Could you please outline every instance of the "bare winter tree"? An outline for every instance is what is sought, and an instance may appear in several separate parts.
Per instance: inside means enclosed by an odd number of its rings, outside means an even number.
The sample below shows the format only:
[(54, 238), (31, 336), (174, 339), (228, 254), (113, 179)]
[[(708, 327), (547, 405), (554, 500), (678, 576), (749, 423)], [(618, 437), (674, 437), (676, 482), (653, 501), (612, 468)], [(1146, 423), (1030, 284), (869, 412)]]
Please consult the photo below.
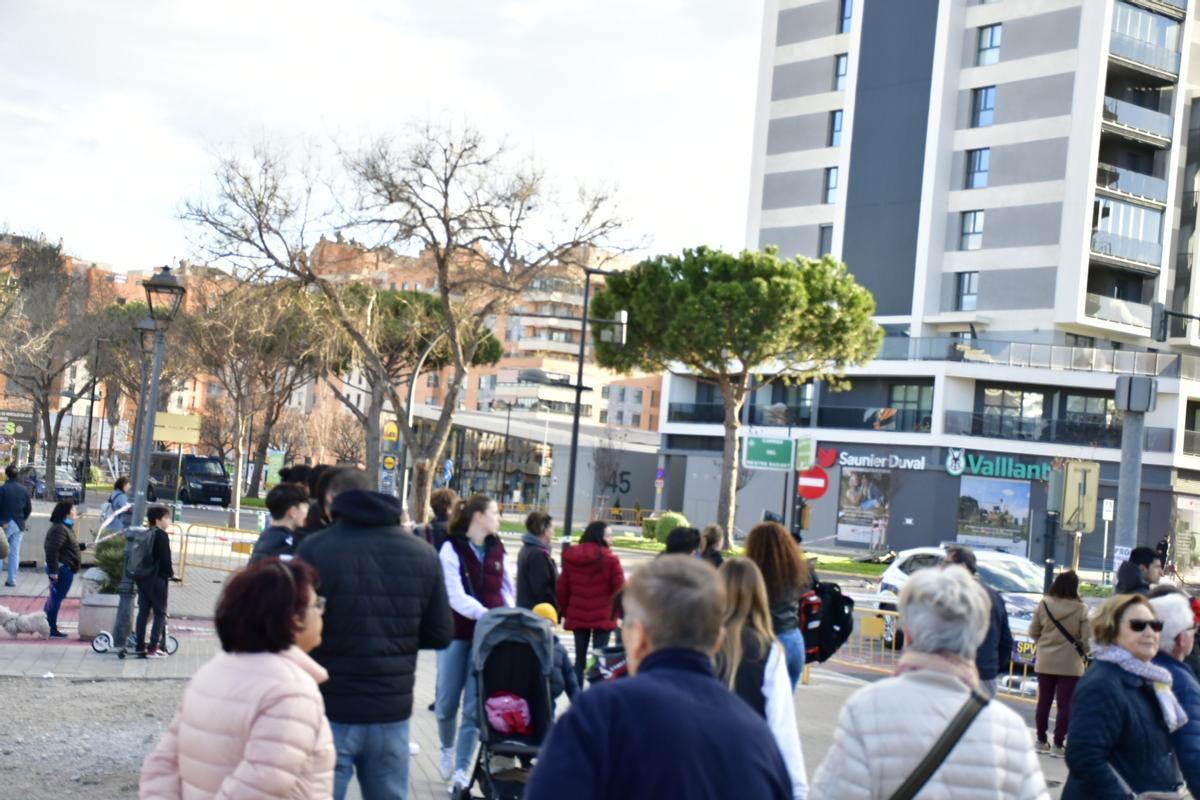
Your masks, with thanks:
[[(608, 196), (580, 192), (572, 204), (574, 212), (557, 202), (542, 172), (513, 159), (504, 147), (491, 146), (479, 132), (427, 125), (399, 144), (390, 137), (344, 157), (356, 190), (349, 223), (378, 233), (402, 250), (427, 252), (435, 267), (445, 326), (444, 335), (453, 372), (439, 417), (427, 436), (419, 437), (401, 423), (400, 427), (416, 463), (411, 512), (419, 519), (425, 513), (434, 473), (449, 436), (452, 419), (489, 318), (506, 309), (540, 276), (597, 263), (594, 247), (606, 244), (620, 225), (610, 214)], [(282, 154), (259, 146), (248, 160), (227, 157), (218, 164), (216, 198), (187, 202), (182, 217), (202, 230), (204, 251), (213, 259), (228, 261), (249, 275), (284, 273), (318, 289), (329, 301), (332, 318), (354, 345), (356, 362), (371, 385), (379, 384), (387, 371), (377, 347), (356, 327), (335, 286), (309, 262), (313, 231), (324, 218), (312, 210), (318, 183), (309, 171), (293, 168)], [(406, 400), (395, 385), (384, 383), (385, 398), (399, 421), (407, 418)], [(378, 474), (378, 446), (365, 453), (369, 473)]]
[(305, 415), (300, 411), (293, 408), (285, 408), (280, 414), (272, 429), (271, 438), (271, 448), (284, 452), (284, 464), (295, 463), (301, 452), (307, 449), (310, 445), (309, 429)]
[(71, 273), (60, 246), (40, 241), (22, 240), (6, 269), (8, 291), (4, 311), (4, 334), (0, 338), (0, 373), (6, 378), (10, 394), (21, 393), (32, 401), (35, 416), (45, 440), (46, 491), (52, 498), (55, 487), (57, 450), (63, 422), (72, 405), (62, 398), (86, 391), (88, 380), (73, 380), (76, 366), (82, 364), (93, 345), (96, 332), (87, 320), (88, 308), (87, 283)]
[(231, 413), (224, 398), (212, 398), (207, 401), (201, 417), (200, 438), (199, 445), (219, 458), (223, 462), (229, 462), (233, 454), (234, 436)]

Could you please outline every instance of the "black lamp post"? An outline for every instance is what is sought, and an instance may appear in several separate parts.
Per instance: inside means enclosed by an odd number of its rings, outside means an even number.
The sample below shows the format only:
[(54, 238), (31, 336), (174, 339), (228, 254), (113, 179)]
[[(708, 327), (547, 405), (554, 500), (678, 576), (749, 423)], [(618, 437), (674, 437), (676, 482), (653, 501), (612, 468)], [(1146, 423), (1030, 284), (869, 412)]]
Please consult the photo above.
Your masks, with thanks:
[[(132, 519), (135, 525), (141, 525), (145, 515), (148, 471), (153, 438), (166, 329), (177, 315), (187, 290), (169, 267), (164, 266), (160, 273), (143, 282), (150, 314), (149, 320), (153, 327), (153, 366), (150, 372), (149, 385), (143, 399), (144, 409), (137, 453), (137, 467), (134, 471), (136, 483)], [(145, 364), (148, 355), (147, 349), (149, 329), (138, 325)]]
[(99, 347), (102, 342), (107, 343), (111, 341), (106, 338), (98, 338), (95, 343), (93, 362), (91, 386), (89, 394), (89, 401), (87, 434), (83, 466), (83, 478), (80, 482), (80, 503), (86, 501), (87, 484), (90, 477), (93, 423), (97, 383)]

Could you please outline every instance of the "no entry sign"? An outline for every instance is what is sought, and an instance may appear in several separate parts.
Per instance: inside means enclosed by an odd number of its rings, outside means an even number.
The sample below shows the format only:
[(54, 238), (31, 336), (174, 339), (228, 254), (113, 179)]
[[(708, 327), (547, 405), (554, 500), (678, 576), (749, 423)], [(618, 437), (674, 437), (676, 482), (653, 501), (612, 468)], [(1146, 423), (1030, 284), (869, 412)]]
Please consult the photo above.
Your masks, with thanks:
[(824, 469), (820, 467), (815, 467), (802, 471), (797, 474), (797, 493), (806, 500), (814, 500), (823, 496), (828, 489), (829, 479)]

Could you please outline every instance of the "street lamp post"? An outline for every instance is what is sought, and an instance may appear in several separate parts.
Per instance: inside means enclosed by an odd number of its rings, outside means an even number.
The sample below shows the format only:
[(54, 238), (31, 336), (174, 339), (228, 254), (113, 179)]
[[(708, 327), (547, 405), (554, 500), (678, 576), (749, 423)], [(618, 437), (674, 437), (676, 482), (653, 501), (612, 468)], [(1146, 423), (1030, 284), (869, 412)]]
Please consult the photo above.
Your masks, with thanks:
[(138, 461), (148, 391), (149, 373), (149, 363), (153, 354), (156, 325), (153, 319), (146, 317), (139, 321), (134, 327), (141, 356), (141, 373), (137, 409), (133, 429), (129, 465), (129, 478), (135, 488), (139, 483), (144, 483), (145, 479), (137, 474)]
[(134, 475), (138, 475), (132, 514), (134, 525), (140, 525), (144, 519), (147, 501), (146, 493), (150, 456), (152, 446), (166, 329), (180, 309), (186, 290), (182, 283), (171, 271), (169, 267), (164, 266), (161, 272), (143, 283), (154, 328), (153, 366), (150, 373), (150, 380), (144, 407), (144, 416), (138, 450), (138, 465)]

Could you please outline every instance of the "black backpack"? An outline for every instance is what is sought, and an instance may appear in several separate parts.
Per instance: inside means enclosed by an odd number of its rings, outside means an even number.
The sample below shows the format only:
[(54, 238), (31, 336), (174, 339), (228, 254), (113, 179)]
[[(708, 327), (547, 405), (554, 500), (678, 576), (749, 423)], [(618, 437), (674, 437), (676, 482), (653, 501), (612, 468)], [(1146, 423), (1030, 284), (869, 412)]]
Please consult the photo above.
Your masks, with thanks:
[(154, 529), (138, 528), (131, 528), (126, 530), (124, 534), (126, 541), (124, 566), (125, 574), (130, 578), (136, 580), (152, 576), (156, 573), (157, 566), (154, 559), (153, 552)]
[(847, 640), (853, 631), (854, 601), (842, 593), (838, 583), (818, 582), (800, 599), (800, 618), (801, 630), (805, 640), (806, 662), (824, 662), (833, 656)]

